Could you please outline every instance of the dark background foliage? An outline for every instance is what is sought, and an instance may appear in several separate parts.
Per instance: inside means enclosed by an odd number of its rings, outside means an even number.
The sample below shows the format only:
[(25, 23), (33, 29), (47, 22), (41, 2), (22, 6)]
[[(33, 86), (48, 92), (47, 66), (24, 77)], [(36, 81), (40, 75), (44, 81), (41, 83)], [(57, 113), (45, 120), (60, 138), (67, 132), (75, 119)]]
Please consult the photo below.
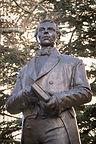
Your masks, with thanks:
[[(61, 39), (57, 47), (61, 53), (62, 53), (79, 57), (96, 58), (96, 0), (44, 0), (40, 1), (36, 0), (4, 0), (0, 2), (0, 43), (1, 41), (0, 48), (0, 143), (2, 144), (11, 143), (9, 144), (18, 143), (19, 139), (16, 139), (16, 135), (18, 135), (21, 128), (21, 115), (11, 115), (5, 111), (5, 103), (11, 91), (14, 86), (18, 72), (26, 63), (28, 61), (33, 57), (35, 52), (39, 47), (34, 38), (34, 32), (36, 27), (41, 20), (47, 17), (53, 19), (60, 29), (62, 34)], [(96, 103), (88, 105), (80, 106), (76, 108), (78, 124), (80, 131), (81, 136), (82, 144), (96, 144)], [(91, 62), (91, 67), (87, 71), (88, 79), (90, 80), (92, 91), (94, 96), (96, 96), (96, 62), (94, 63)], [(17, 132), (17, 134), (13, 135), (13, 132)], [(68, 39), (63, 39), (66, 38)]]

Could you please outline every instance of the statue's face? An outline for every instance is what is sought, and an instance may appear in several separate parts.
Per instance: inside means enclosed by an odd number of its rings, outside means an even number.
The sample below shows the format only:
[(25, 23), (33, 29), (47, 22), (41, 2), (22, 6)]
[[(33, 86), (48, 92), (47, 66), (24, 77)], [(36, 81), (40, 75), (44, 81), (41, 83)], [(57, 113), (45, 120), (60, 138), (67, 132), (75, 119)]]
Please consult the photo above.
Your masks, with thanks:
[(56, 29), (55, 25), (49, 22), (44, 22), (46, 23), (41, 23), (38, 29), (38, 33), (37, 36), (39, 40), (41, 46), (54, 46), (54, 45), (56, 38)]

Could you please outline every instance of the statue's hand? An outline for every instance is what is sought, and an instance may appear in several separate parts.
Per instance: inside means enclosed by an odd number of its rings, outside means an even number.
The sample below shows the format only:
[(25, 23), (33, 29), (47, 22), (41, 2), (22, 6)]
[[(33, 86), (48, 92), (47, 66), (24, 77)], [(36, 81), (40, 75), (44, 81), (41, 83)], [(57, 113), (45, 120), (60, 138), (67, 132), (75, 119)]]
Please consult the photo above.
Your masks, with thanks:
[(23, 94), (26, 95), (30, 95), (31, 93), (31, 86), (26, 86), (23, 90)]
[(58, 97), (58, 93), (56, 94), (52, 92), (48, 94), (51, 96), (51, 97), (47, 103), (43, 102), (41, 104), (42, 109), (46, 112), (45, 113), (49, 115), (50, 116), (57, 116), (59, 112), (59, 108)]
[(58, 98), (56, 94), (52, 95), (48, 103), (47, 102), (47, 107), (48, 107), (53, 110), (57, 109), (55, 110), (57, 110), (59, 105), (58, 100)]
[(32, 103), (33, 104), (37, 102), (38, 100), (38, 99), (34, 93), (32, 91), (31, 86), (26, 86), (23, 90), (23, 96), (26, 97), (28, 103)]

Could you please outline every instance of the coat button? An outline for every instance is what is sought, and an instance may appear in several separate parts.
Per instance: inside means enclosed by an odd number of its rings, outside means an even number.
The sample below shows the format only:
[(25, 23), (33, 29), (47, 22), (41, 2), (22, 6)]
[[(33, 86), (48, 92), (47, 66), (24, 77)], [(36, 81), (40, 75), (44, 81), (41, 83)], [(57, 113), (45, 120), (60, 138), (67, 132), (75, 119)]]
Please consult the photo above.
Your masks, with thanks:
[(53, 81), (49, 81), (49, 84), (52, 85), (53, 83)]

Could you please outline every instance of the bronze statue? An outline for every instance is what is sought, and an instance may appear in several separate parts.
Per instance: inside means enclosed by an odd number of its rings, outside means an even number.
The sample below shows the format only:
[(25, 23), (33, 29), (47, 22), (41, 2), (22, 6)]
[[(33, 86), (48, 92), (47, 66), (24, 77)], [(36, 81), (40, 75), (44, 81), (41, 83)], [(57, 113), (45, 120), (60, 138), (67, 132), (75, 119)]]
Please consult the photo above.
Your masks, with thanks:
[(32, 60), (27, 63), (20, 71), (17, 79), (16, 84), (11, 95), (7, 101), (6, 104), (7, 111), (12, 114), (16, 114), (22, 112), (23, 112), (23, 117), (22, 138), (21, 143), (24, 144), (81, 144), (79, 136), (78, 129), (76, 122), (76, 117), (75, 112), (73, 107), (86, 103), (91, 101), (92, 94), (91, 93), (90, 87), (87, 80), (84, 66), (83, 61), (79, 59), (72, 56), (63, 55), (58, 52), (54, 46), (57, 40), (60, 36), (60, 32), (58, 28), (53, 21), (48, 19), (44, 19), (39, 25), (36, 30), (35, 36), (41, 48), (32, 59)]

